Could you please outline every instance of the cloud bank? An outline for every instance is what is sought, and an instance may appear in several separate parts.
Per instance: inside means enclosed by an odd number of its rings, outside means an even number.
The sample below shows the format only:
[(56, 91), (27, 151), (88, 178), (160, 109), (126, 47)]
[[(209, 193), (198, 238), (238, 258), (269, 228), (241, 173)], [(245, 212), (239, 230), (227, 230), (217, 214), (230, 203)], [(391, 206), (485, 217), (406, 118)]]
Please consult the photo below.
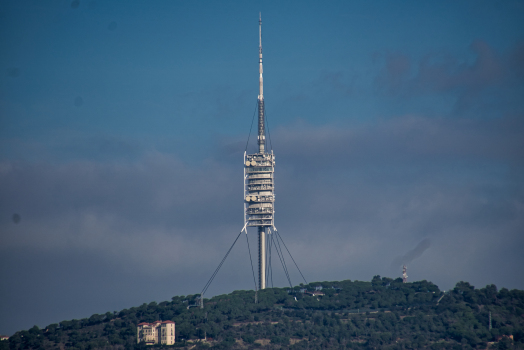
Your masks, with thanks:
[[(394, 276), (401, 271), (391, 270), (391, 262), (410, 246), (419, 245), (401, 258), (402, 262), (415, 261), (410, 267), (410, 278), (431, 280), (446, 289), (463, 278), (480, 285), (491, 283), (521, 288), (518, 267), (524, 262), (517, 248), (524, 244), (521, 230), (524, 225), (523, 137), (524, 127), (521, 121), (508, 118), (496, 120), (453, 120), (406, 116), (352, 128), (342, 128), (328, 125), (320, 129), (303, 123), (274, 130), (277, 159), (277, 186), (276, 225), (308, 280), (368, 279), (375, 274)], [(166, 299), (175, 294), (198, 293), (240, 230), (242, 223), (242, 145), (231, 138), (217, 157), (198, 164), (189, 164), (170, 154), (149, 151), (130, 159), (118, 161), (90, 160), (33, 163), (5, 161), (0, 164), (0, 197), (2, 244), (2, 273), (9, 282), (25, 270), (45, 296), (59, 293), (65, 282), (77, 285), (86, 279), (101, 286), (100, 294), (90, 292), (94, 304), (104, 311), (104, 290), (114, 288), (126, 296), (119, 301), (122, 307), (153, 298)], [(241, 239), (210, 290), (211, 294), (252, 287), (245, 242)], [(132, 293), (123, 288), (133, 281), (147, 281), (163, 279), (161, 292), (156, 294), (141, 286)], [(2, 296), (18, 302), (15, 291), (25, 286), (14, 283), (1, 289)], [(68, 256), (66, 265), (57, 265), (56, 256)], [(110, 279), (103, 273), (104, 268), (118, 272)], [(295, 270), (291, 280), (298, 284), (301, 278)], [(284, 275), (275, 279), (278, 285), (285, 286)], [(15, 213), (23, 219), (17, 224), (11, 219)], [(274, 262), (275, 276), (279, 275), (278, 262)], [(251, 248), (256, 249), (254, 231)], [(85, 257), (92, 257), (103, 266), (93, 262)], [(39, 266), (50, 266), (50, 270), (41, 270)], [(432, 249), (426, 251), (431, 239)]]

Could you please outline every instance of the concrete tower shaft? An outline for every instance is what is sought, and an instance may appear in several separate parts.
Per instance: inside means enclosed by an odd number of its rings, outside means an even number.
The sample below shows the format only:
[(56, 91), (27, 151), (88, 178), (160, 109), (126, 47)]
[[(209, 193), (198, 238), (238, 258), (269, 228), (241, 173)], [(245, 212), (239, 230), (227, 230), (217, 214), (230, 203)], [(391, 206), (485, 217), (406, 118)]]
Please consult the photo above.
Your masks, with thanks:
[(259, 283), (260, 289), (265, 289), (266, 287), (266, 231), (266, 227), (260, 226), (258, 227), (259, 245)]

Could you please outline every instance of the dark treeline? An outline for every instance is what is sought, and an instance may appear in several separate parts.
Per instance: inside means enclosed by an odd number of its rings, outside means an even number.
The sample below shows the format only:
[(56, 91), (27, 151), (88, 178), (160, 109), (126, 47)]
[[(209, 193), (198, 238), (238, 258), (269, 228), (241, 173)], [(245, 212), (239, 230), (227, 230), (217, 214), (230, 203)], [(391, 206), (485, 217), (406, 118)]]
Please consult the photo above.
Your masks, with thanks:
[(403, 283), (401, 279), (382, 278), (375, 276), (371, 282), (352, 281), (318, 282), (292, 288), (271, 288), (258, 292), (256, 305), (254, 291), (238, 291), (204, 300), (204, 309), (199, 308), (199, 295), (179, 296), (160, 303), (153, 302), (117, 312), (109, 312), (79, 320), (64, 321), (42, 328), (36, 327), (15, 333), (8, 341), (0, 342), (0, 349), (152, 349), (160, 347), (136, 344), (136, 327), (138, 323), (172, 319), (176, 324), (176, 343), (173, 347), (183, 348), (248, 349), (258, 348), (285, 349), (518, 349), (524, 349), (524, 291), (503, 289), (499, 290), (493, 284), (477, 290), (467, 282), (459, 282), (454, 289), (446, 293), (441, 292), (436, 285), (426, 281)]

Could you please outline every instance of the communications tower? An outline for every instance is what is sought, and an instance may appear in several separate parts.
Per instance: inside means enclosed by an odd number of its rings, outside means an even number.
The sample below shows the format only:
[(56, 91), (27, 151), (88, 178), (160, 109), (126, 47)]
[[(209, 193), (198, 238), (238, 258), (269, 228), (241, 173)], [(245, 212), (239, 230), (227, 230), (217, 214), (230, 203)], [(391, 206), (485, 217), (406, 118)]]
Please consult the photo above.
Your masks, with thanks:
[(259, 261), (259, 285), (260, 289), (265, 289), (266, 285), (266, 235), (271, 232), (271, 228), (274, 227), (274, 175), (275, 157), (272, 150), (269, 153), (266, 148), (264, 105), (263, 86), (263, 66), (262, 62), (261, 15), (259, 15), (259, 83), (258, 106), (258, 152), (253, 154), (244, 154), (244, 227), (257, 227), (258, 231)]
[[(258, 259), (258, 264), (259, 289), (265, 289), (268, 279), (273, 287), (271, 253), (273, 246), (281, 262), (291, 289), (292, 285), (285, 261), (283, 247), (290, 256), (306, 284), (306, 280), (274, 225), (274, 203), (275, 199), (274, 188), (274, 175), (275, 157), (272, 150), (268, 150), (266, 146), (265, 127), (265, 111), (263, 89), (262, 37), (261, 32), (261, 15), (259, 15), (259, 92), (257, 101), (258, 121), (258, 149), (256, 153), (247, 154), (247, 144), (244, 154), (244, 226), (220, 263), (204, 287), (197, 304), (188, 306), (199, 306), (204, 309), (204, 295), (237, 241), (241, 234), (245, 232), (246, 238), (256, 291), (258, 290), (249, 247), (248, 227), (256, 227), (258, 234), (258, 246), (259, 250)], [(257, 293), (255, 293), (255, 303), (257, 303)]]

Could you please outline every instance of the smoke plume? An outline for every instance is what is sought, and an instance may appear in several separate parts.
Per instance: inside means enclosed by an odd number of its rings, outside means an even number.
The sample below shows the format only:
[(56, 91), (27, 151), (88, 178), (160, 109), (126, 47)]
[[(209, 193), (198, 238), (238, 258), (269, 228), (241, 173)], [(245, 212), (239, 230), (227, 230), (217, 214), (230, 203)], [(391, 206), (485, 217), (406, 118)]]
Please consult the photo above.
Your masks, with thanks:
[(426, 250), (430, 247), (431, 243), (430, 238), (426, 238), (420, 242), (415, 248), (409, 251), (404, 255), (400, 256), (393, 260), (391, 267), (395, 268), (402, 265), (406, 265), (413, 261), (415, 259), (421, 256), (424, 252)]

